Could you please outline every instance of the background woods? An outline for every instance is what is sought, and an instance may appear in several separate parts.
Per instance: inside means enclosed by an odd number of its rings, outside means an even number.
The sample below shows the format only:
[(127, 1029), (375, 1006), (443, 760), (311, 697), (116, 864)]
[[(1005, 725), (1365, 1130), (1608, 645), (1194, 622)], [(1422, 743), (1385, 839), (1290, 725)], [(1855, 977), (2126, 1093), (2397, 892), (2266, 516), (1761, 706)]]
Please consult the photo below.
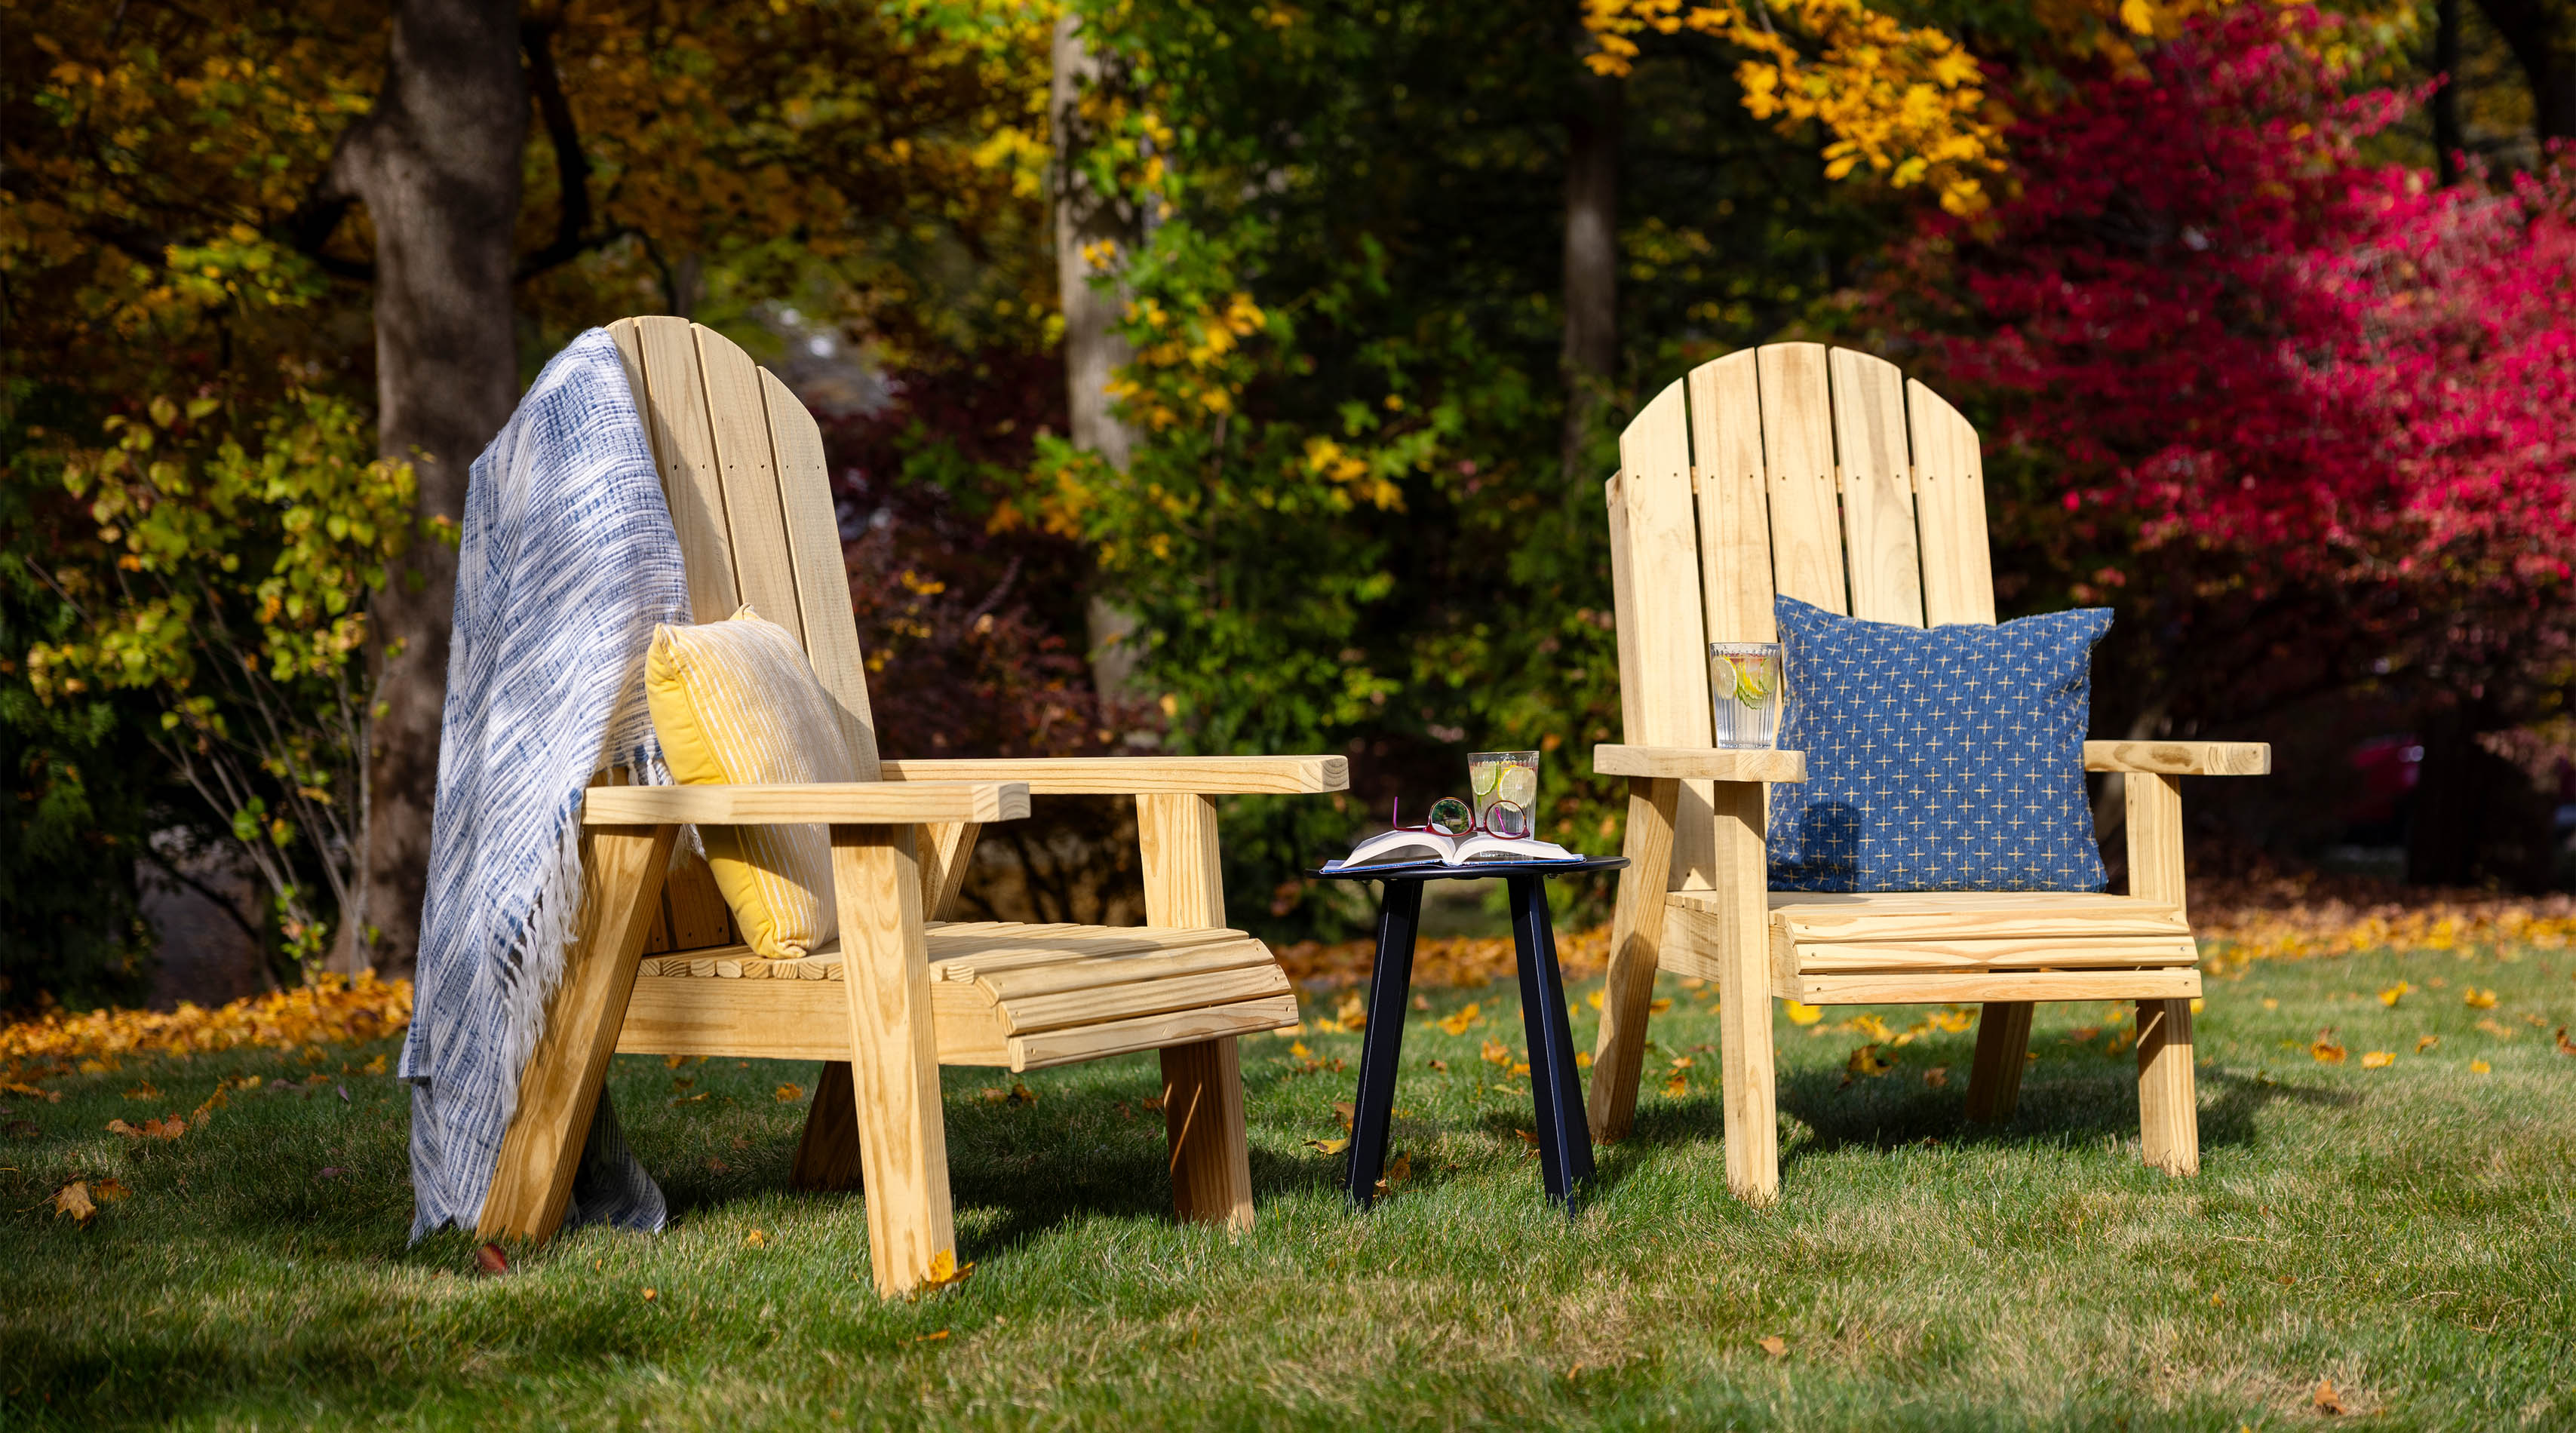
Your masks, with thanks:
[[(581, 328), (632, 312), (681, 312), (740, 337), (824, 415), (883, 741), (895, 755), (1134, 749), (1349, 751), (1350, 800), (1229, 809), (1234, 914), (1288, 933), (1333, 933), (1351, 917), (1294, 875), (1384, 805), (1448, 792), (1471, 744), (1548, 748), (1546, 835), (1608, 851), (1617, 820), (1581, 753), (1619, 727), (1600, 491), (1625, 414), (1694, 361), (1778, 337), (1826, 337), (1887, 353), (1943, 387), (1988, 436), (2003, 599), (2015, 610), (2114, 605), (2094, 716), (2101, 734), (2317, 730), (2279, 792), (2228, 793), (2223, 834), (2290, 859), (2402, 845), (2419, 881), (2563, 882), (2576, 508), (2576, 245), (2555, 140), (2576, 134), (2576, 10), (2547, 0), (2312, 9), (2261, 4), (1784, 4), (1042, 5), (1011, 0), (257, 6), (17, 4), (0, 67), (0, 292), (8, 336), (0, 495), (0, 746), (16, 797), (0, 820), (0, 1005), (138, 996), (150, 983), (152, 891), (196, 886), (283, 979), (326, 960), (403, 967), (427, 835), (453, 530), (467, 468), (538, 364)], [(1099, 918), (1127, 900), (1107, 805), (1055, 846), (990, 842), (974, 890), (990, 906)], [(2360, 743), (2401, 735), (2421, 749), (2421, 790), (2379, 812), (2349, 800)]]

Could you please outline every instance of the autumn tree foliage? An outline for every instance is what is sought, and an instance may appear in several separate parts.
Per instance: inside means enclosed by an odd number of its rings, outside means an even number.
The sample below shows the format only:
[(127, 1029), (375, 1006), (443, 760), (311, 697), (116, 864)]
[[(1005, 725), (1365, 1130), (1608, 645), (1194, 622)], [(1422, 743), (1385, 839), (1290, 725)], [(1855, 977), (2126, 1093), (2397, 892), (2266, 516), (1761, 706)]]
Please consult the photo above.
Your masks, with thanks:
[[(2246, 718), (2314, 693), (2368, 683), (2407, 695), (2433, 727), (2467, 736), (2547, 712), (2568, 691), (2576, 606), (2576, 193), (2565, 170), (2445, 190), (2426, 171), (2365, 159), (2365, 146), (2421, 95), (2352, 85), (2350, 35), (2325, 12), (2252, 6), (2196, 20), (2133, 73), (2096, 72), (2063, 104), (2014, 129), (2015, 192), (1982, 220), (1929, 219), (1880, 310), (1934, 329), (1930, 355), (1949, 383), (1992, 407), (1988, 450), (2007, 491), (2006, 538), (2041, 585), (2021, 600), (2117, 603), (2123, 669), (2110, 688), (2141, 735), (2167, 723)], [(1929, 314), (1910, 294), (1942, 296)]]

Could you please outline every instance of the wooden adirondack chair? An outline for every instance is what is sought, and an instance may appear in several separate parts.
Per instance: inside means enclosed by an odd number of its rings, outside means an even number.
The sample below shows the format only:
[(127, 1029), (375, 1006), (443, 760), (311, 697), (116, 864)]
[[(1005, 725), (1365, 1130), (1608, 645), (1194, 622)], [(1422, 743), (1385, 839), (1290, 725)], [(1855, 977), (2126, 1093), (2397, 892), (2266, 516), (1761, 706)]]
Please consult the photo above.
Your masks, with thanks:
[[(696, 614), (714, 621), (744, 601), (801, 636), (864, 781), (833, 786), (597, 786), (587, 798), (584, 915), (539, 1046), (532, 1055), (479, 1228), (486, 1237), (548, 1238), (558, 1227), (611, 1052), (826, 1060), (795, 1165), (800, 1187), (864, 1188), (874, 1282), (887, 1295), (915, 1288), (954, 1247), (938, 1069), (944, 1063), (1026, 1070), (1148, 1049), (1161, 1051), (1175, 1206), (1184, 1218), (1249, 1226), (1253, 1213), (1236, 1037), (1296, 1024), (1296, 1001), (1284, 973), (1262, 943), (1225, 926), (1213, 794), (1331, 792), (1348, 784), (1343, 757), (880, 760), (818, 428), (790, 391), (721, 335), (676, 318), (635, 318), (612, 325), (664, 482)], [(959, 890), (981, 823), (1026, 817), (1029, 794), (1133, 794), (1138, 804), (1148, 926), (1129, 928), (941, 922)], [(680, 823), (830, 823), (840, 946), (797, 961), (762, 961), (739, 941), (702, 860), (664, 878)]]
[(2185, 909), (2179, 776), (2266, 773), (2268, 745), (2193, 741), (2085, 742), (2087, 770), (2125, 773), (2129, 894), (1951, 893), (1828, 895), (1766, 891), (1765, 782), (1804, 780), (1802, 754), (1713, 749), (1707, 642), (1776, 640), (1774, 594), (1866, 619), (1914, 625), (1995, 621), (1980, 446), (1974, 429), (1942, 399), (1882, 359), (1799, 342), (1734, 353), (1701, 366), (1654, 398), (1622, 434), (1620, 471), (1607, 485), (1626, 743), (1596, 748), (1595, 770), (1631, 779), (1625, 852), (1588, 1112), (1597, 1137), (1615, 1140), (1630, 1128), (1654, 975), (1659, 968), (1720, 984), (1725, 1145), (1730, 1186), (1745, 1199), (1767, 1203), (1778, 1189), (1772, 996), (1814, 1004), (1983, 1002), (1967, 1104), (1973, 1118), (2003, 1119), (2017, 1100), (2034, 1001), (2135, 999), (2143, 1159), (2176, 1175), (2198, 1171), (2190, 1005), (2202, 989)]

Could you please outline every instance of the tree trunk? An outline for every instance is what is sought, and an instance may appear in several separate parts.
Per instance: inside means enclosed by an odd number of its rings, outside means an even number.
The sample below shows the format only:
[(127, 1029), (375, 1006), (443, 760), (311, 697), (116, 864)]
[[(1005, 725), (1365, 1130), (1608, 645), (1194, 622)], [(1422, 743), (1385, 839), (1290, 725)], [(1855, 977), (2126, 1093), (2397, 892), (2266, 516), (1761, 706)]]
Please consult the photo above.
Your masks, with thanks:
[[(373, 111), (347, 134), (333, 163), (336, 184), (366, 207), (375, 235), (375, 318), (381, 454), (412, 462), (417, 478), (421, 518), (461, 518), (471, 462), (509, 417), (518, 392), (511, 286), (527, 114), (516, 0), (402, 0), (397, 7), (385, 78)], [(426, 872), (455, 575), (455, 550), (432, 537), (419, 536), (373, 608), (378, 700), (368, 756), (372, 803), (361, 915), (343, 922), (358, 938), (349, 960), (406, 976), (413, 965)]]
[(1617, 361), (1617, 194), (1623, 91), (1615, 78), (1591, 76), (1579, 83), (1577, 106), (1569, 116), (1563, 263), (1564, 335), (1561, 366), (1566, 395), (1561, 461), (1565, 481), (1571, 483), (1584, 476), (1584, 452), (1600, 419)]
[(2463, 144), (2459, 105), (2461, 0), (2438, 0), (2433, 65), (2439, 87), (2431, 97), (2431, 119), (2439, 179), (2444, 188), (2457, 184), (2461, 176), (2459, 159)]
[(2544, 146), (2552, 139), (2576, 139), (2576, 5), (2566, 0), (2480, 0), (2481, 6), (2524, 71), (2533, 97), (2536, 135)]
[[(1113, 195), (1103, 194), (1082, 174), (1078, 164), (1091, 135), (1080, 108), (1083, 95), (1100, 90), (1107, 77), (1103, 64), (1081, 39), (1079, 17), (1069, 11), (1058, 20), (1053, 37), (1049, 117), (1053, 157), (1053, 199), (1070, 437), (1076, 448), (1097, 453), (1116, 470), (1125, 472), (1132, 455), (1131, 434), (1113, 412), (1107, 387), (1133, 354), (1117, 328), (1126, 301), (1123, 285), (1094, 286), (1094, 278), (1124, 260), (1141, 240), (1140, 226)], [(1096, 593), (1085, 602), (1094, 688), (1106, 704), (1133, 699), (1132, 680), (1140, 657), (1137, 615)]]

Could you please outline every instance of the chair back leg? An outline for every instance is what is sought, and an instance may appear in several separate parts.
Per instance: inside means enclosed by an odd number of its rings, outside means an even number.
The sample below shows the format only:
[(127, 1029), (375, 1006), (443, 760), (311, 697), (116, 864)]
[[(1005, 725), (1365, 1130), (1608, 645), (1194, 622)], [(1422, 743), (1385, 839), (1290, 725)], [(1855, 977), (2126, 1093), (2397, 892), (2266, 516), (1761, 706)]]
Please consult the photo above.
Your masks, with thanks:
[(591, 827), (582, 835), (584, 884), (579, 933), (566, 952), (562, 977), (548, 1004), (543, 1028), (525, 1069), (476, 1231), (485, 1239), (547, 1240), (561, 1224), (607, 1068), (622, 1028), (678, 827)]
[(1981, 1007), (1967, 1099), (1967, 1114), (1971, 1120), (1992, 1123), (2008, 1120), (2015, 1111), (2024, 1073), (2035, 1004), (2029, 1001), (1988, 1001)]
[(1631, 778), (1623, 852), (1631, 866), (1618, 874), (1613, 929), (1600, 1024), (1586, 1103), (1592, 1138), (1603, 1143), (1625, 1138), (1631, 1127), (1642, 1074), (1642, 1059), (1666, 919), (1666, 901), (1681, 783), (1678, 779)]

